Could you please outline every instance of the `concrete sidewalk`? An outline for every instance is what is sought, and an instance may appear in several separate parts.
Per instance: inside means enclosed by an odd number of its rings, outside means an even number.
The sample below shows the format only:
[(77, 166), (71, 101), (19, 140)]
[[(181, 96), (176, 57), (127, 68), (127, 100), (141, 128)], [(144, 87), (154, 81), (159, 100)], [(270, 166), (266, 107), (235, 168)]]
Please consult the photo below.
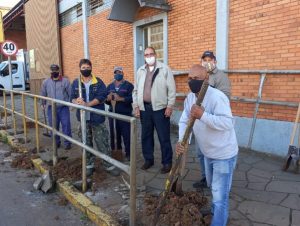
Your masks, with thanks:
[[(230, 197), (230, 221), (228, 225), (233, 226), (261, 226), (265, 225), (292, 226), (300, 226), (300, 175), (289, 172), (284, 172), (281, 170), (284, 160), (280, 158), (275, 157), (241, 149), (239, 153), (238, 163), (234, 175), (232, 190)], [(160, 149), (157, 137), (155, 144), (155, 166), (146, 171), (139, 170), (143, 163), (141, 151), (140, 131), (138, 127), (137, 165), (138, 169), (137, 175), (139, 185), (146, 185), (146, 192), (155, 193), (159, 193), (163, 188), (165, 183), (166, 175), (160, 174), (161, 163)], [(119, 178), (108, 178), (103, 189), (93, 196), (89, 193), (87, 193), (93, 201), (109, 211), (112, 214), (116, 212), (123, 206), (128, 204), (127, 200), (122, 200), (119, 193), (113, 193), (111, 188), (117, 186), (122, 180)], [(185, 191), (193, 190), (192, 184), (200, 178), (199, 162), (195, 150), (194, 144), (190, 145), (183, 185)], [(81, 150), (73, 145), (72, 151), (65, 151), (59, 148), (59, 155), (71, 157), (80, 156)], [(41, 135), (43, 148), (47, 148), (51, 150), (51, 145), (52, 139), (42, 137)], [(75, 110), (72, 113), (72, 126), (73, 136), (77, 138), (76, 131), (77, 123), (74, 117)], [(177, 130), (174, 128), (171, 136), (173, 148), (177, 140)], [(28, 115), (33, 116), (33, 106), (27, 103)], [(31, 144), (34, 144), (34, 129), (30, 129)], [(43, 158), (47, 159), (51, 158), (51, 151), (42, 154)], [(21, 120), (18, 118), (18, 128), (21, 128)], [(205, 189), (205, 194), (210, 195), (209, 189)], [(21, 109), (21, 105), (16, 103), (17, 109)], [(103, 198), (103, 194), (110, 199)]]

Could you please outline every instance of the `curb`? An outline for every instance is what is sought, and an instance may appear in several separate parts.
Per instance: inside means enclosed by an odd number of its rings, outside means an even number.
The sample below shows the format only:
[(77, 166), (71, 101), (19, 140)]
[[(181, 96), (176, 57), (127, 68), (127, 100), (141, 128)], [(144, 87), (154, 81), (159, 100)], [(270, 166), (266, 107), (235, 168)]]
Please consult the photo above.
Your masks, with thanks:
[[(89, 219), (99, 226), (117, 226), (118, 224), (113, 218), (102, 209), (94, 204), (90, 199), (80, 192), (69, 182), (63, 179), (59, 179), (56, 183), (58, 189), (65, 197), (70, 203), (87, 215)], [(0, 130), (0, 141), (6, 143), (19, 152), (24, 152), (22, 153), (28, 152), (26, 148), (16, 141), (14, 137), (9, 135), (5, 130)], [(39, 170), (41, 173), (45, 173), (47, 171), (47, 167), (41, 159), (37, 158), (31, 160), (35, 168)]]
[(9, 135), (9, 133), (8, 132), (4, 130), (0, 130), (0, 140), (3, 142), (8, 144), (13, 150), (17, 150), (19, 152), (24, 153), (28, 152), (27, 148), (26, 147), (22, 147), (22, 144), (19, 143), (17, 139), (13, 136)]

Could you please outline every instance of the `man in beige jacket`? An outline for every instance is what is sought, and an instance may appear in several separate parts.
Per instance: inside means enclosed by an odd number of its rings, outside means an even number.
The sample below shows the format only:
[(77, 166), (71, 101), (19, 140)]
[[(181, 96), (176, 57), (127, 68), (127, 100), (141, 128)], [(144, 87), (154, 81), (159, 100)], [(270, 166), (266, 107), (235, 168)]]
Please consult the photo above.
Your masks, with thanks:
[(154, 48), (149, 47), (144, 50), (144, 57), (146, 64), (142, 66), (138, 69), (133, 92), (133, 105), (136, 117), (141, 117), (142, 133), (142, 150), (145, 162), (141, 169), (145, 170), (154, 165), (154, 128), (156, 129), (160, 143), (162, 155), (162, 166), (161, 173), (168, 173), (172, 167), (172, 157), (173, 153), (170, 138), (170, 118), (176, 97), (176, 87), (174, 78), (170, 68), (166, 65), (156, 60), (156, 53)]

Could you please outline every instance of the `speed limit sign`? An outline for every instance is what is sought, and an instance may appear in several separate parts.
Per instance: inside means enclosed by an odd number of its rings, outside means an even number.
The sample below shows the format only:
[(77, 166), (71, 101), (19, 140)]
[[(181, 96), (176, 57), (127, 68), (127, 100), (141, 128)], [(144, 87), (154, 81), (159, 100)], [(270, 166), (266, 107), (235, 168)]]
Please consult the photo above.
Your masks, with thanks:
[(7, 56), (11, 56), (16, 54), (18, 50), (16, 43), (15, 43), (12, 41), (6, 40), (6, 41), (2, 43), (1, 48), (2, 53)]

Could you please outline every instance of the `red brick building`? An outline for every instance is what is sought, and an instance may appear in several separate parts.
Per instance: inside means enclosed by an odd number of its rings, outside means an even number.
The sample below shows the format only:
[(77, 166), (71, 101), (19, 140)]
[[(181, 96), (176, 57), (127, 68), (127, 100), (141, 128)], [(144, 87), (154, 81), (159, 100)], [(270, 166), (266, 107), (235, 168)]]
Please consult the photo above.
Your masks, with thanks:
[[(123, 65), (127, 79), (133, 82), (136, 69), (143, 63), (143, 50), (145, 46), (152, 45), (158, 50), (159, 58), (169, 65), (174, 72), (187, 71), (191, 65), (199, 62), (199, 57), (204, 50), (212, 50), (216, 52), (219, 68), (227, 70), (295, 70), (300, 69), (300, 2), (296, 0), (223, 0), (207, 1), (191, 0), (187, 1), (181, 0), (88, 0), (88, 28), (90, 57), (93, 63), (93, 71), (107, 83), (113, 79), (112, 70), (115, 65)], [(61, 0), (57, 3), (53, 0), (49, 0), (47, 4), (58, 4), (58, 18), (60, 38), (60, 56), (64, 74), (73, 79), (77, 77), (79, 71), (78, 66), (79, 59), (83, 57), (83, 41), (82, 8), (78, 1)], [(287, 148), (291, 126), (291, 121), (295, 119), (296, 108), (278, 105), (261, 104), (257, 115), (258, 119), (254, 135), (252, 147), (257, 150), (261, 150), (283, 155)], [(297, 103), (300, 99), (300, 79), (299, 74), (268, 74), (262, 92), (262, 100)], [(254, 100), (257, 96), (260, 79), (260, 74), (244, 74), (235, 73), (229, 74), (232, 85), (232, 96)], [(247, 145), (251, 124), (251, 120), (255, 107), (254, 103), (244, 103), (232, 101), (232, 109), (235, 116), (239, 142), (243, 146)], [(177, 93), (188, 93), (185, 74), (176, 76)]]

